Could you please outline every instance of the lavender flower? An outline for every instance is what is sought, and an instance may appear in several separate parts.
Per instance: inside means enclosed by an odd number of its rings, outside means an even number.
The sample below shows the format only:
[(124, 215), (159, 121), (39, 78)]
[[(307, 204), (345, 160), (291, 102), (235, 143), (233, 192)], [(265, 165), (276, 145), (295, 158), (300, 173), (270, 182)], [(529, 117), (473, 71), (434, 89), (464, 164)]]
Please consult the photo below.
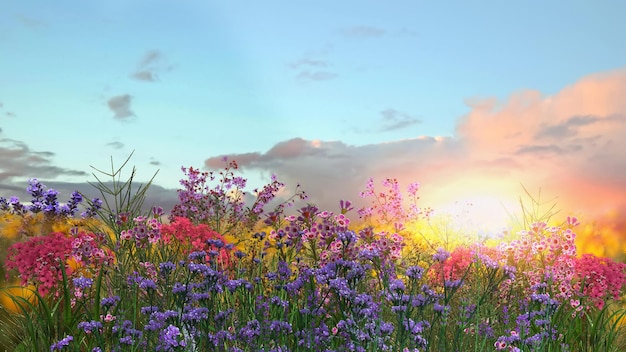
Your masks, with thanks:
[(74, 340), (73, 336), (69, 335), (55, 343), (50, 346), (50, 351), (62, 350), (65, 347), (69, 346), (69, 343)]
[(412, 266), (406, 269), (405, 275), (411, 279), (415, 280), (419, 280), (421, 279), (424, 272), (423, 268), (419, 266)]
[(81, 276), (81, 277), (73, 279), (73, 283), (76, 288), (85, 289), (91, 287), (92, 283), (93, 285), (93, 280), (89, 278), (86, 278)]
[(101, 300), (101, 306), (105, 308), (113, 307), (114, 306), (120, 301), (120, 297), (118, 296), (113, 296), (109, 297), (106, 297)]
[(103, 326), (101, 322), (93, 320), (91, 321), (86, 321), (80, 322), (77, 326), (78, 328), (84, 330), (86, 334), (87, 333), (92, 333), (102, 329)]
[(450, 253), (442, 248), (439, 248), (432, 258), (435, 261), (443, 262), (446, 260), (450, 257)]
[(170, 273), (176, 269), (176, 265), (174, 263), (167, 261), (169, 262), (164, 262), (159, 264), (160, 273), (162, 276), (166, 276)]

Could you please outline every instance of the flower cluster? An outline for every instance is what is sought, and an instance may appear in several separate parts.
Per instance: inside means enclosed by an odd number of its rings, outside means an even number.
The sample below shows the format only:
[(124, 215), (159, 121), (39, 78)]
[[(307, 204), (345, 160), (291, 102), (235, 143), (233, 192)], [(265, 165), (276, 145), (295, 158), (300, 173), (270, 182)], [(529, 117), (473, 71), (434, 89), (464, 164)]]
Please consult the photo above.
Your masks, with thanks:
[(574, 269), (580, 279), (579, 284), (581, 287), (583, 296), (588, 297), (597, 308), (602, 309), (605, 303), (605, 300), (618, 299), (622, 293), (622, 289), (626, 283), (626, 276), (624, 272), (626, 264), (622, 263), (617, 263), (607, 258), (599, 258), (589, 254), (585, 254), (576, 260), (574, 265)]
[[(83, 201), (83, 195), (77, 191), (74, 191), (67, 202), (63, 204), (58, 201), (58, 191), (54, 189), (48, 189), (37, 178), (30, 178), (28, 182), (27, 192), (31, 195), (30, 205), (22, 205), (17, 197), (11, 197), (8, 201), (5, 197), (0, 197), (0, 211), (10, 212), (20, 215), (24, 215), (29, 212), (36, 214), (41, 212), (50, 217), (54, 216), (71, 217), (75, 216), (79, 206)], [(91, 206), (81, 214), (84, 217), (93, 217), (102, 205), (102, 201), (95, 197), (91, 202)]]
[[(254, 189), (251, 194), (245, 191), (247, 179), (235, 175), (238, 165), (235, 160), (229, 161), (224, 157), (226, 165), (223, 170), (216, 172), (204, 172), (192, 167), (181, 169), (187, 178), (180, 181), (183, 188), (178, 190), (179, 202), (175, 205), (170, 214), (170, 218), (181, 217), (186, 217), (196, 224), (203, 223), (207, 224), (216, 231), (222, 234), (235, 233), (244, 229), (251, 229), (263, 213), (265, 206), (275, 199), (277, 193), (284, 188), (284, 184), (278, 181), (276, 176), (272, 175), (271, 182), (260, 189)], [(296, 197), (300, 199), (306, 199), (306, 193), (301, 190), (297, 190), (294, 196), (278, 206), (282, 208), (285, 204), (292, 204)], [(247, 203), (246, 198), (250, 195), (256, 198), (252, 204)]]
[(123, 230), (120, 235), (120, 241), (134, 241), (137, 247), (145, 247), (149, 243), (153, 243), (157, 242), (161, 235), (160, 231), (161, 223), (157, 218), (148, 218), (144, 216), (138, 216), (133, 219), (134, 227), (127, 230)]
[(10, 270), (14, 269), (18, 271), (22, 286), (31, 283), (36, 285), (40, 294), (45, 295), (54, 290), (59, 284), (63, 282), (63, 275), (62, 270), (65, 270), (67, 274), (71, 273), (72, 269), (67, 263), (72, 251), (72, 239), (61, 233), (56, 232), (43, 236), (31, 237), (27, 241), (16, 243), (9, 248), (9, 253), (5, 264), (6, 268)]
[(417, 194), (420, 188), (420, 184), (415, 182), (408, 185), (407, 190), (410, 203), (408, 209), (405, 210), (404, 197), (400, 189), (399, 181), (397, 179), (387, 178), (382, 181), (382, 185), (388, 190), (380, 192), (376, 191), (373, 178), (369, 178), (365, 190), (360, 193), (361, 198), (372, 198), (372, 207), (364, 207), (358, 210), (359, 216), (366, 219), (376, 217), (385, 223), (413, 221), (423, 216), (427, 218), (432, 215), (432, 209), (428, 208), (421, 208), (416, 205), (419, 198)]

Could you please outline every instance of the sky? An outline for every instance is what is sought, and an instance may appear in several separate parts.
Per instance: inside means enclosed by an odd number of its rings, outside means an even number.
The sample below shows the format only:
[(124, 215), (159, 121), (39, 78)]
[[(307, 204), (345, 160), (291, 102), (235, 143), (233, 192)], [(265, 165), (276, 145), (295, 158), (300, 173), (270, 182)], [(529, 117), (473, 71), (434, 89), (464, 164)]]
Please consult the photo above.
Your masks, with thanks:
[(556, 200), (563, 217), (572, 213), (587, 222), (604, 221), (626, 237), (626, 43), (626, 1), (608, 1), (384, 1), (208, 1), (112, 0), (104, 1), (6, 1), (0, 14), (0, 196), (22, 195), (31, 176), (58, 190), (87, 189), (86, 181), (95, 181), (93, 168), (108, 169), (112, 160), (117, 166), (130, 155), (140, 180), (147, 180), (158, 170), (149, 200), (167, 207), (175, 203), (183, 166), (213, 169), (223, 167), (222, 156), (235, 159), (252, 186), (265, 184), (273, 173), (288, 186), (283, 197), (299, 183), (321, 209), (336, 210), (340, 198), (361, 202), (359, 195), (369, 179), (397, 178), (401, 183), (420, 182), (420, 205), (433, 207), (435, 211), (470, 212), (472, 221), (500, 227), (509, 212), (518, 212), (518, 199), (528, 191), (546, 201)]

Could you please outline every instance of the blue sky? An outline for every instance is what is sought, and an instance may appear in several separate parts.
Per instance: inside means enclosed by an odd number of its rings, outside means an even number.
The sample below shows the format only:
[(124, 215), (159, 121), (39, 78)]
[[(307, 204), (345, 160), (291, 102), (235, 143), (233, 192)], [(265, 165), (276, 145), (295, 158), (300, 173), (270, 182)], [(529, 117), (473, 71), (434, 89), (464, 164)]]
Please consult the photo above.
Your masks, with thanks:
[[(159, 169), (156, 185), (175, 190), (182, 175), (180, 166), (212, 167), (223, 154), (241, 160), (247, 175), (259, 183), (273, 173), (290, 182), (299, 182), (323, 203), (338, 195), (355, 198), (368, 177), (393, 177), (430, 182), (433, 203), (451, 203), (453, 196), (491, 199), (506, 192), (519, 192), (519, 183), (551, 187), (560, 195), (574, 190), (558, 188), (564, 183), (564, 168), (538, 177), (527, 167), (540, 159), (544, 170), (563, 160), (563, 152), (578, 156), (575, 165), (584, 165), (585, 160), (596, 160), (612, 174), (606, 194), (625, 183), (623, 154), (616, 154), (615, 140), (593, 129), (589, 121), (581, 123), (577, 116), (604, 117), (605, 131), (622, 131), (624, 104), (597, 98), (622, 92), (626, 62), (626, 3), (622, 1), (528, 1), (520, 2), (476, 1), (314, 1), (66, 1), (6, 1), (0, 14), (0, 193), (6, 197), (34, 176), (53, 184), (92, 181), (90, 165), (106, 168), (111, 157), (120, 162), (134, 150), (132, 162), (146, 178)], [(508, 149), (501, 146), (506, 136), (482, 138), (495, 125), (523, 134), (528, 111), (519, 114), (519, 106), (544, 106), (553, 100), (573, 111), (555, 113), (566, 108), (543, 110), (530, 128), (559, 128), (570, 131), (564, 122), (576, 127), (580, 137), (561, 149), (554, 142), (518, 141)], [(592, 173), (570, 183), (599, 184), (599, 175)], [(590, 138), (596, 137), (613, 147), (593, 150)], [(485, 176), (508, 180), (507, 186), (495, 187)], [(626, 202), (622, 197), (611, 205), (620, 209)], [(581, 100), (595, 98), (593, 102), (576, 106)]]

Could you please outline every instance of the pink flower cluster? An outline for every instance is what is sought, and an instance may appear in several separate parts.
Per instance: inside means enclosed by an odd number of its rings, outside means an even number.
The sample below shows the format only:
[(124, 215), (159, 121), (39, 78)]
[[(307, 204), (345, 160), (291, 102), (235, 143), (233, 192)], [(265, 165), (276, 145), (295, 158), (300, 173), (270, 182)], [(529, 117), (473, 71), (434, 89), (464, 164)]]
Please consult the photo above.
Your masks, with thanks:
[(148, 218), (143, 216), (139, 216), (134, 219), (135, 226), (128, 230), (123, 230), (120, 235), (120, 239), (123, 241), (134, 240), (138, 247), (145, 247), (149, 243), (154, 243), (158, 241), (160, 237), (160, 230), (161, 224), (157, 218)]
[(405, 205), (404, 197), (400, 189), (399, 181), (397, 179), (387, 178), (382, 181), (382, 185), (388, 190), (380, 192), (375, 190), (374, 179), (370, 178), (366, 186), (366, 189), (359, 194), (363, 198), (372, 198), (372, 207), (364, 207), (358, 210), (359, 216), (367, 219), (375, 216), (384, 223), (402, 222), (414, 220), (421, 216), (429, 217), (433, 211), (429, 208), (422, 209), (417, 206), (418, 194), (420, 184), (416, 182), (408, 185), (407, 190), (410, 201), (406, 210)]
[[(570, 302), (573, 308), (579, 309), (580, 302), (578, 298), (582, 295), (590, 299), (597, 308), (603, 308), (606, 299), (614, 299), (618, 298), (622, 288), (626, 283), (626, 277), (624, 273), (625, 264), (615, 262), (608, 258), (600, 258), (590, 254), (586, 254), (579, 258), (575, 243), (576, 235), (571, 229), (580, 223), (576, 217), (568, 217), (566, 223), (562, 226), (549, 226), (543, 222), (532, 223), (528, 231), (520, 231), (520, 238), (509, 243), (501, 243), (498, 248), (504, 258), (517, 267), (527, 282), (529, 287), (548, 281), (555, 290), (555, 298), (563, 302)], [(514, 283), (510, 280), (505, 283), (504, 288)]]
[(600, 258), (590, 254), (586, 254), (575, 261), (575, 270), (579, 276), (579, 283), (582, 287), (582, 293), (591, 300), (591, 301), (597, 308), (601, 309), (605, 303), (605, 299), (618, 299), (620, 295), (622, 287), (626, 284), (626, 278), (624, 271), (626, 264), (622, 263), (617, 263), (608, 258)]
[(174, 240), (186, 246), (190, 246), (191, 251), (201, 251), (218, 250), (220, 262), (227, 263), (229, 258), (229, 252), (226, 247), (216, 248), (207, 242), (209, 240), (220, 240), (225, 243), (224, 237), (205, 224), (194, 225), (191, 220), (185, 217), (175, 217), (173, 221), (169, 224), (164, 224), (160, 225), (161, 237), (164, 243), (168, 244)]
[(101, 246), (104, 238), (104, 234), (98, 234), (72, 231), (72, 235), (76, 236), (72, 241), (71, 245), (72, 247), (72, 254), (74, 258), (78, 263), (89, 266), (94, 265), (96, 269), (104, 265), (110, 265), (113, 261), (113, 254), (109, 251), (105, 251)]
[(26, 241), (13, 244), (8, 250), (8, 255), (5, 266), (9, 270), (15, 269), (19, 272), (19, 277), (23, 286), (32, 283), (37, 287), (39, 293), (43, 296), (48, 294), (52, 291), (56, 290), (57, 286), (63, 279), (63, 274), (60, 268), (63, 268), (68, 276), (71, 274), (72, 270), (66, 262), (70, 258), (72, 251), (72, 238), (68, 237), (64, 234), (59, 232), (54, 232), (44, 236), (31, 237)]
[(549, 226), (544, 222), (536, 222), (531, 224), (529, 230), (519, 231), (520, 238), (509, 243), (501, 243), (498, 248), (504, 258), (516, 266), (521, 274), (528, 282), (528, 287), (542, 283), (548, 278), (551, 282), (552, 286), (556, 288), (556, 298), (562, 301), (569, 299), (579, 290), (574, 282), (575, 274), (573, 269), (575, 260), (576, 250), (575, 240), (576, 235), (571, 229), (579, 222), (574, 218), (568, 218), (567, 226)]
[[(460, 246), (456, 248), (450, 253), (450, 257), (444, 262), (434, 264), (435, 268), (439, 267), (439, 272), (443, 271), (443, 278), (446, 280), (459, 280), (465, 275), (470, 265), (474, 260), (474, 252), (469, 248)], [(439, 274), (438, 278), (442, 278), (442, 274)]]

